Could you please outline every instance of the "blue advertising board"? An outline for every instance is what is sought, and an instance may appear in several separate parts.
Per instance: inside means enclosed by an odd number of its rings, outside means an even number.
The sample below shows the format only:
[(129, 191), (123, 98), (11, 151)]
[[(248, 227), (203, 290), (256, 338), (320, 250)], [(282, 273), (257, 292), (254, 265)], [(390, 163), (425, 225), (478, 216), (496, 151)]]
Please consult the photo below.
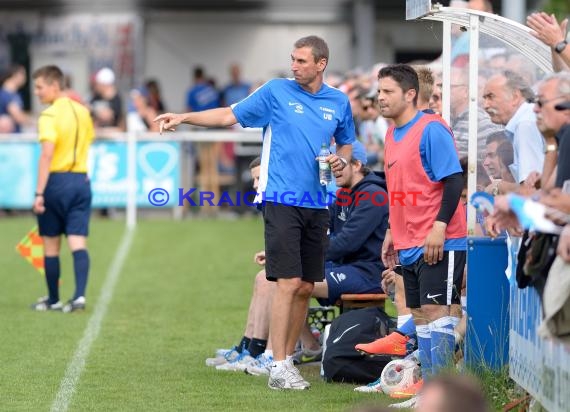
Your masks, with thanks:
[(36, 189), (37, 175), (37, 168), (40, 150), (38, 144), (26, 143), (7, 142), (0, 144), (0, 207), (4, 208), (23, 209), (31, 209), (34, 199), (34, 194)]
[(465, 341), (465, 358), (466, 364), (473, 368), (486, 367), (496, 370), (500, 369), (509, 362), (509, 299), (510, 285), (505, 273), (508, 255), (505, 238), (490, 239), (486, 238), (470, 237), (468, 241), (468, 264), (467, 287), (468, 298), (467, 303), (468, 326)]
[[(0, 208), (24, 209), (31, 208), (38, 172), (39, 144), (30, 142), (0, 144)], [(93, 195), (92, 207), (125, 207), (127, 203), (127, 146), (125, 142), (98, 141), (92, 145), (89, 157), (89, 175), (91, 179)], [(138, 207), (152, 207), (148, 200), (148, 194), (151, 189), (159, 187), (171, 193), (175, 193), (180, 184), (180, 145), (176, 142), (136, 142), (136, 198)], [(176, 206), (176, 200), (173, 195), (165, 206)]]

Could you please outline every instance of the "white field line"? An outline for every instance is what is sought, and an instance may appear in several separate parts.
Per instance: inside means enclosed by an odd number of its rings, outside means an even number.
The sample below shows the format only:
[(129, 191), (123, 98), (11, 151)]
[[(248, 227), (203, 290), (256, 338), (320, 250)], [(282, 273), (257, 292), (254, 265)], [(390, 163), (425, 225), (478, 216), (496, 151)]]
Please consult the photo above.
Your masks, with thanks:
[(60, 384), (59, 390), (51, 407), (51, 412), (63, 412), (67, 411), (74, 394), (86, 361), (93, 343), (97, 338), (101, 328), (101, 324), (105, 316), (125, 260), (129, 252), (133, 238), (134, 230), (127, 229), (122, 238), (117, 252), (109, 268), (94, 311), (89, 320), (83, 336), (78, 345), (73, 357), (68, 365), (65, 375)]

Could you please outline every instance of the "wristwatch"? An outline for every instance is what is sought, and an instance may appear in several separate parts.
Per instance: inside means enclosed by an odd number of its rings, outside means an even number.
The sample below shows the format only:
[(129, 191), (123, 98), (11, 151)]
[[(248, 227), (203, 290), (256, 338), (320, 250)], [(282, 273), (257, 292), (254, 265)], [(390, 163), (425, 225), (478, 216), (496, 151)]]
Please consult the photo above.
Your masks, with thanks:
[(556, 144), (547, 144), (545, 147), (544, 152), (545, 154), (551, 152), (557, 152), (558, 149)]
[(554, 51), (559, 54), (562, 53), (568, 44), (568, 41), (566, 40), (562, 40), (553, 47)]

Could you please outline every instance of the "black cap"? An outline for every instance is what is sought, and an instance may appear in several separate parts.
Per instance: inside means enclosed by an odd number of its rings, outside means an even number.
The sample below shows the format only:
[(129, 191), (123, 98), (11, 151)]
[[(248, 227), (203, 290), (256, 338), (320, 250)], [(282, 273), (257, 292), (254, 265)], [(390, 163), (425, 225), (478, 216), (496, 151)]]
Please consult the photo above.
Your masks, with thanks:
[(555, 109), (560, 111), (565, 110), (570, 110), (570, 100), (559, 104), (555, 106)]

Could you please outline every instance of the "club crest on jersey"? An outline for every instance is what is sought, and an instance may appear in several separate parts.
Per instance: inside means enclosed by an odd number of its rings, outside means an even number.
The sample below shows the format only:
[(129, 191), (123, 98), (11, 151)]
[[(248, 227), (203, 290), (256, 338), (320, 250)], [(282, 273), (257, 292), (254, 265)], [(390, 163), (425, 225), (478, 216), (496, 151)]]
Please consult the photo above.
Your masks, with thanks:
[(289, 102), (288, 105), (290, 106), (294, 106), (294, 111), (297, 113), (302, 114), (304, 113), (302, 104), (295, 102)]

